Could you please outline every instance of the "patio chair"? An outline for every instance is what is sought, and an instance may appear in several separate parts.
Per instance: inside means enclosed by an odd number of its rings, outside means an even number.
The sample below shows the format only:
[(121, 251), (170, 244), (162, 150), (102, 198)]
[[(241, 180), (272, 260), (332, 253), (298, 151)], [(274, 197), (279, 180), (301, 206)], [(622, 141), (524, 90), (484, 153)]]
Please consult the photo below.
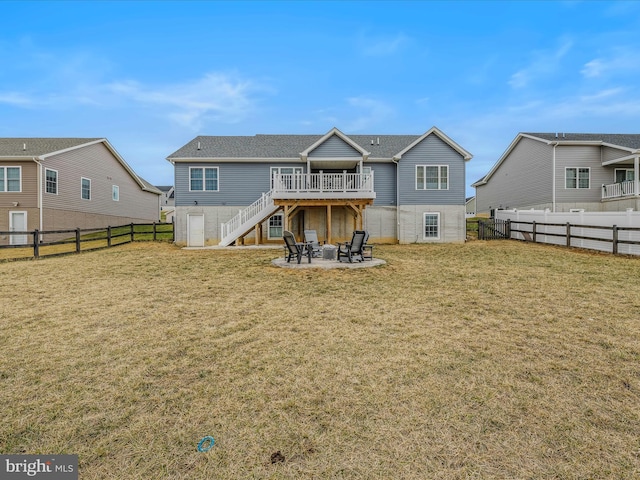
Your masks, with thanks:
[(286, 260), (289, 264), (294, 255), (297, 259), (297, 263), (300, 264), (303, 255), (307, 255), (309, 264), (311, 261), (311, 250), (307, 248), (305, 243), (296, 242), (295, 236), (290, 231), (283, 231), (283, 238), (285, 243), (287, 259)]
[(346, 258), (352, 264), (354, 260), (363, 261), (363, 248), (369, 236), (367, 232), (362, 230), (354, 230), (351, 241), (352, 242), (338, 243), (337, 258), (338, 261), (342, 261), (341, 258)]
[(323, 252), (322, 251), (322, 247), (318, 239), (316, 230), (304, 230), (305, 243), (307, 244), (307, 248), (311, 249), (312, 257), (322, 257)]

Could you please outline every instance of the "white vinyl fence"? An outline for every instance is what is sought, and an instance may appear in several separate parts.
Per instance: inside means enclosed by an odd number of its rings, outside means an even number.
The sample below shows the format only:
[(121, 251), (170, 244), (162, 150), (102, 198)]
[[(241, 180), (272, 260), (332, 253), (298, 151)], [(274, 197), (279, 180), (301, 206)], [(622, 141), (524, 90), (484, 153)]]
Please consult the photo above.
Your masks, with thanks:
[(545, 210), (498, 210), (495, 215), (496, 219), (511, 221), (511, 238), (536, 242), (590, 249), (621, 254), (640, 255), (640, 212), (631, 211), (621, 212), (561, 212), (555, 213)]

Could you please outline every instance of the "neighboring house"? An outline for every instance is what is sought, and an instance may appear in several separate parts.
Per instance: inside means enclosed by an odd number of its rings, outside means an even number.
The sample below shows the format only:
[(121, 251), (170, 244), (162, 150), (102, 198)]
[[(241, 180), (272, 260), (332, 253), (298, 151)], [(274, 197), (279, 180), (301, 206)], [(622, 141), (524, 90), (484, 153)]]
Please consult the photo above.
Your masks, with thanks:
[(156, 186), (162, 193), (160, 198), (160, 202), (161, 220), (168, 223), (172, 223), (174, 218), (175, 212), (175, 205), (174, 186)]
[(476, 216), (476, 198), (477, 197), (474, 196), (466, 198), (466, 216), (468, 217), (472, 217)]
[(476, 190), (477, 214), (492, 214), (497, 209), (548, 209), (553, 212), (568, 212), (574, 210), (597, 211), (623, 211), (629, 208), (640, 209), (639, 185), (638, 180), (640, 149), (640, 134), (595, 134), (519, 133), (503, 155), (485, 176), (473, 184)]
[(301, 241), (304, 229), (315, 229), (321, 240), (331, 243), (350, 239), (354, 229), (364, 228), (370, 233), (369, 243), (459, 242), (465, 241), (465, 165), (471, 155), (434, 126), (422, 135), (346, 135), (335, 128), (321, 135), (199, 136), (166, 158), (175, 166), (176, 242), (193, 246), (212, 244), (242, 244), (245, 239), (256, 244), (282, 241), (282, 230), (291, 230)]
[[(150, 222), (159, 220), (159, 199), (160, 191), (138, 176), (105, 138), (0, 138), (0, 231), (31, 231), (37, 229), (41, 231), (82, 228), (95, 228), (119, 225), (135, 222)], [(25, 235), (0, 235), (0, 242), (20, 244), (29, 242)]]

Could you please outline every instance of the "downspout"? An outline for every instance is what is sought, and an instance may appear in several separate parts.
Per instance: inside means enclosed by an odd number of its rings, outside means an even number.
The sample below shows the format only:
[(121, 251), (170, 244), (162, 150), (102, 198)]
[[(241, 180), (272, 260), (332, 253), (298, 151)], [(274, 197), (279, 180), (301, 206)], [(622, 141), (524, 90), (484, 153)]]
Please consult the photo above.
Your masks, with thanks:
[(398, 161), (400, 160), (393, 157), (391, 159), (394, 164), (395, 162), (396, 168), (396, 223), (397, 221), (396, 230), (396, 241), (400, 244), (400, 222), (399, 199), (399, 166)]
[[(43, 228), (43, 190), (42, 185), (43, 179), (42, 170), (43, 166), (37, 158), (33, 156), (33, 160), (39, 167), (37, 170), (38, 193), (37, 197), (37, 201), (39, 213), (39, 231), (42, 232)], [(42, 235), (40, 235), (40, 239), (42, 239)]]
[(552, 212), (556, 212), (556, 147), (558, 146), (558, 142), (552, 143), (553, 147), (552, 166), (553, 169), (552, 174)]

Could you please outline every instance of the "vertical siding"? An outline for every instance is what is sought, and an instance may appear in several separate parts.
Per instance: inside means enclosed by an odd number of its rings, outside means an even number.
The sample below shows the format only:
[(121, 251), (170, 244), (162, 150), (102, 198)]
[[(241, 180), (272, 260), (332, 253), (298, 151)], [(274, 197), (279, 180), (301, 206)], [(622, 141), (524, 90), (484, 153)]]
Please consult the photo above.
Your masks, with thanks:
[(357, 150), (336, 135), (333, 135), (308, 154), (310, 158), (329, 158), (333, 157), (348, 158), (360, 158), (363, 156)]
[[(603, 184), (613, 183), (613, 169), (602, 167), (601, 162), (601, 147), (597, 146), (574, 146), (558, 146), (556, 150), (556, 200), (558, 203), (575, 202), (600, 202), (602, 194), (601, 188)], [(590, 168), (590, 189), (569, 189), (565, 188), (565, 171), (566, 167), (586, 167)]]
[(16, 208), (12, 206), (14, 202), (19, 202), (19, 208), (37, 208), (37, 166), (35, 162), (31, 161), (16, 161), (10, 160), (0, 162), (0, 166), (7, 167), (21, 167), (21, 192), (0, 192), (0, 207), (10, 207), (15, 210)]
[[(441, 205), (465, 205), (465, 162), (463, 157), (447, 144), (434, 134), (427, 137), (421, 142), (409, 151), (405, 153), (399, 161), (399, 175), (400, 205), (426, 205), (430, 204)], [(449, 190), (416, 190), (416, 165), (447, 165), (449, 170)]]
[(528, 208), (552, 202), (552, 163), (553, 147), (542, 142), (526, 138), (522, 138), (517, 144), (490, 178), (487, 184), (476, 189), (477, 213), (487, 213), (492, 208), (502, 207), (519, 208)]
[[(44, 169), (49, 168), (58, 171), (58, 195), (45, 193), (46, 187), (43, 180), (43, 206), (46, 208), (117, 217), (146, 219), (157, 222), (159, 214), (159, 206), (158, 195), (143, 191), (137, 183), (103, 143), (99, 143), (47, 158), (43, 163)], [(91, 200), (86, 200), (81, 198), (81, 178), (91, 179)], [(119, 186), (119, 202), (112, 199), (112, 185)]]

